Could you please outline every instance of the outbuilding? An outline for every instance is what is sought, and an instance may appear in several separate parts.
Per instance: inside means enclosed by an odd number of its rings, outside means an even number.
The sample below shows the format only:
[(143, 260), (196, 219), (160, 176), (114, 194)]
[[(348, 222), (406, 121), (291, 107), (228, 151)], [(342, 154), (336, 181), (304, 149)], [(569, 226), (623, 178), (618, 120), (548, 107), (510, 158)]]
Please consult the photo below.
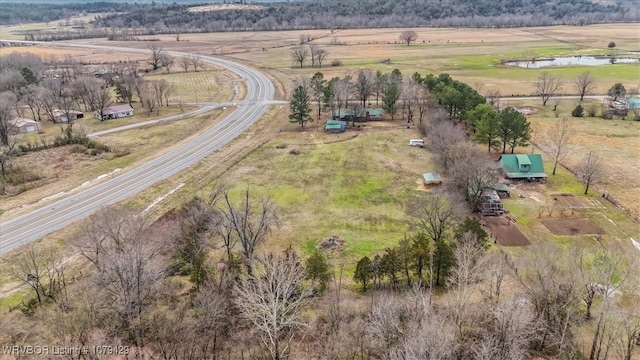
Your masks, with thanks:
[(74, 110), (69, 110), (67, 111), (59, 109), (54, 109), (52, 112), (53, 117), (53, 121), (56, 123), (66, 123), (70, 120), (74, 121), (75, 120), (80, 119), (84, 117), (84, 113), (80, 111)]
[(325, 132), (332, 133), (341, 133), (345, 131), (346, 129), (346, 122), (338, 120), (327, 120), (325, 124)]
[(34, 120), (29, 119), (25, 118), (17, 118), (9, 122), (9, 134), (14, 135), (28, 133), (37, 132), (41, 132), (41, 127), (40, 123)]
[(440, 175), (436, 173), (424, 173), (422, 176), (424, 185), (438, 185), (442, 183), (442, 179)]

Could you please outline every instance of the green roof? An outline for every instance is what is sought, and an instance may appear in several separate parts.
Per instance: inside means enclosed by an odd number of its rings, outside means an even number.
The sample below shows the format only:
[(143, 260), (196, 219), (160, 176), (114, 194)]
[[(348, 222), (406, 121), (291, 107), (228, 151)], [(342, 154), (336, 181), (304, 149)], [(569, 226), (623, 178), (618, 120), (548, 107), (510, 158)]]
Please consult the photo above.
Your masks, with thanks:
[[(539, 178), (546, 178), (547, 176), (544, 171), (542, 159), (540, 154), (515, 155), (513, 154), (503, 154), (500, 158), (500, 162), (508, 178), (516, 179)], [(528, 171), (522, 171), (521, 165), (528, 169)]]
[(325, 122), (325, 126), (329, 125), (332, 126), (336, 125), (339, 126), (346, 126), (346, 122), (344, 121), (330, 119)]
[(422, 175), (424, 183), (441, 183), (442, 181), (441, 177), (439, 174), (435, 173), (425, 173)]
[(370, 108), (365, 111), (369, 113), (369, 116), (374, 116), (379, 117), (383, 116), (384, 112), (382, 108)]
[(337, 124), (327, 124), (326, 126), (325, 124), (325, 129), (329, 130), (330, 129), (338, 129), (342, 130), (344, 128), (341, 125)]
[(529, 160), (528, 155), (515, 155), (518, 163), (518, 165), (531, 165), (531, 161)]

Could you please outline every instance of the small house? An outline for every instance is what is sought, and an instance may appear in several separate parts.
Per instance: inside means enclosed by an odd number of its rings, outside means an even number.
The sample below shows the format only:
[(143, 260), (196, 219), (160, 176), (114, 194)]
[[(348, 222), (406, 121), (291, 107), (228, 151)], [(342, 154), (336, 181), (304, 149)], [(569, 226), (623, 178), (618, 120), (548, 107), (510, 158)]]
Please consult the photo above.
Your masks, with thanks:
[(367, 120), (382, 120), (384, 113), (383, 109), (381, 108), (369, 108), (365, 109), (365, 115)]
[(507, 178), (516, 180), (539, 181), (546, 181), (547, 176), (544, 171), (542, 159), (540, 154), (502, 154), (499, 160), (502, 168)]
[(345, 131), (346, 129), (346, 122), (338, 120), (327, 120), (325, 124), (325, 132), (332, 133), (341, 133)]
[(70, 120), (74, 121), (75, 120), (80, 119), (84, 117), (84, 113), (80, 111), (72, 110), (65, 111), (60, 109), (54, 109), (52, 112), (53, 117), (53, 121), (56, 123), (66, 123)]
[(95, 111), (94, 116), (95, 118), (101, 120), (115, 119), (125, 117), (133, 116), (134, 114), (133, 108), (127, 104), (112, 104), (107, 107), (103, 112), (102, 118), (100, 118), (100, 113)]
[(438, 185), (442, 183), (442, 179), (440, 175), (436, 173), (424, 173), (422, 176), (424, 185)]
[(640, 109), (640, 98), (634, 97), (632, 97), (628, 99), (627, 104), (629, 110), (634, 111), (639, 111)]
[(384, 112), (382, 108), (362, 108), (354, 109), (348, 108), (346, 109), (340, 109), (339, 112), (335, 113), (334, 118), (335, 119), (346, 121), (356, 121), (358, 122), (372, 120), (382, 120)]
[(39, 122), (30, 119), (24, 118), (17, 118), (9, 122), (9, 126), (8, 130), (10, 135), (25, 134), (23, 133), (41, 132), (41, 126)]

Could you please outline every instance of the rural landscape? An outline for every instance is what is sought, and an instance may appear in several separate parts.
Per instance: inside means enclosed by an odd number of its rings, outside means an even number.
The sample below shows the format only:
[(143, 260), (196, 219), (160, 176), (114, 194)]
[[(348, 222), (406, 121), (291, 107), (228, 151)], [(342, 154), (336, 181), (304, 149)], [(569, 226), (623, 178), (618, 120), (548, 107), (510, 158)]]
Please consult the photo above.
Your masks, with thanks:
[(2, 4), (0, 23), (0, 359), (590, 359), (640, 359), (640, 51), (640, 15), (633, 1), (447, 1), (443, 4), (360, 0), (344, 1), (190, 4), (91, 2), (41, 4), (37, 2)]

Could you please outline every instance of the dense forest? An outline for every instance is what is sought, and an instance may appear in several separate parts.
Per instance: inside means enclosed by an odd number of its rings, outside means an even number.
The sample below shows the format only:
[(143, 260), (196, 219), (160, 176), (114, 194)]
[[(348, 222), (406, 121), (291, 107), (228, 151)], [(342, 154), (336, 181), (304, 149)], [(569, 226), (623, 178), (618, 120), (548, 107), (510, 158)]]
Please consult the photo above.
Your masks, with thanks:
[[(486, 1), (447, 0), (424, 2), (413, 0), (370, 0), (333, 1), (311, 1), (259, 3), (266, 6), (261, 10), (226, 10), (206, 12), (188, 12), (189, 5), (183, 2), (164, 4), (160, 2), (142, 3), (114, 3), (106, 2), (46, 5), (12, 3), (4, 4), (0, 20), (2, 24), (36, 21), (52, 21), (65, 18), (74, 13), (113, 13), (97, 17), (93, 24), (99, 27), (126, 28), (150, 28), (160, 33), (179, 30), (186, 31), (274, 30), (323, 28), (332, 29), (379, 27), (419, 27), (424, 26), (447, 27), (511, 27), (562, 24), (579, 25), (608, 22), (636, 21), (640, 19), (640, 15), (630, 2), (620, 1), (606, 5), (592, 0), (550, 1), (537, 0), (531, 1), (510, 0)], [(39, 11), (33, 11), (33, 6), (38, 6)]]
[(116, 14), (96, 19), (95, 25), (110, 27), (142, 27), (195, 29), (209, 31), (301, 29), (316, 28), (334, 28), (339, 29), (377, 27), (418, 27), (422, 26), (465, 27), (507, 27), (564, 24), (574, 25), (605, 22), (638, 20), (638, 14), (618, 5), (604, 6), (588, 0), (558, 1), (543, 1), (539, 0), (527, 2), (510, 0), (492, 1), (473, 1), (451, 0), (435, 2), (420, 2), (413, 0), (394, 1), (384, 0), (359, 0), (357, 1), (334, 1), (274, 3), (262, 10), (233, 10), (209, 12), (186, 12), (187, 5), (156, 6), (152, 11), (148, 11), (148, 5), (141, 5), (126, 14)]

